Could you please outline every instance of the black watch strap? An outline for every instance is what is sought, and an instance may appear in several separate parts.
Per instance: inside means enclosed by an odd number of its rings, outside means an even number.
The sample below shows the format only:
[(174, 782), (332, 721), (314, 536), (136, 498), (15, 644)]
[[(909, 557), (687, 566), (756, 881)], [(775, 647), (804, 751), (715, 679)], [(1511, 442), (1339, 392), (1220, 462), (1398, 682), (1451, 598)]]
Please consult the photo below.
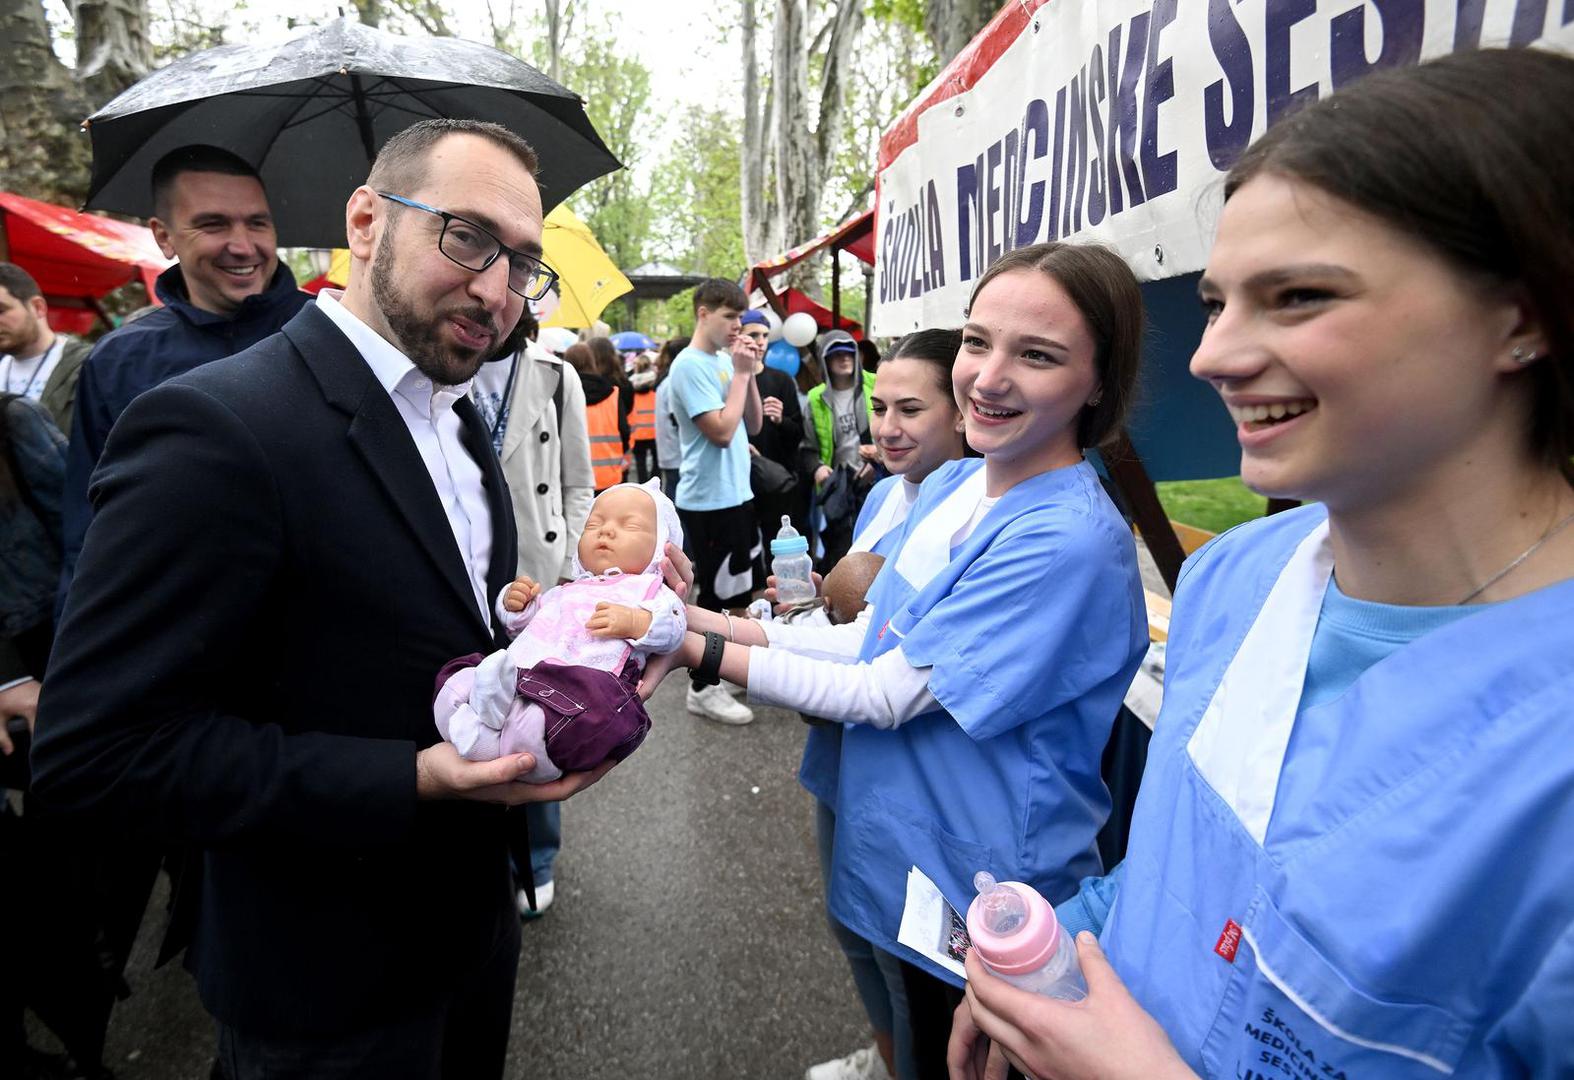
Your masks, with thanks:
[(720, 682), (720, 671), (726, 640), (722, 635), (713, 631), (704, 632), (705, 647), (701, 662), (691, 672), (691, 679), (694, 684), (701, 686), (711, 686)]

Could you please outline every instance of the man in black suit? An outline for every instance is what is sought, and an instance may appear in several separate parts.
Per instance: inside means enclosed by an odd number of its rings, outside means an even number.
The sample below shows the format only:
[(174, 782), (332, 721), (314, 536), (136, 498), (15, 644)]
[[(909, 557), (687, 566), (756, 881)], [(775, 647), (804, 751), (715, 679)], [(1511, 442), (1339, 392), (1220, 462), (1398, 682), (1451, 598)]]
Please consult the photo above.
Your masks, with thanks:
[(468, 121), (425, 121), (391, 139), (345, 209), (352, 278), (342, 298), (326, 295), (261, 344), (167, 382), (135, 399), (113, 430), (91, 488), (95, 511), (44, 689), (33, 760), (35, 795), (59, 813), (157, 830), (200, 849), (177, 900), (176, 923), (195, 913), (187, 962), (219, 1027), (219, 1060), (230, 1077), (482, 1077), (502, 1074), (519, 941), (510, 881), (504, 805), (564, 798), (599, 778), (604, 769), (538, 787), (512, 782), (532, 764), (526, 755), (472, 764), (437, 739), (430, 708), (435, 675), (448, 659), (502, 645), (491, 602), (512, 577), (516, 547), (510, 505), (486, 430), (464, 393), (479, 364), (552, 277), (539, 262), (543, 218), (532, 150), (504, 128)]

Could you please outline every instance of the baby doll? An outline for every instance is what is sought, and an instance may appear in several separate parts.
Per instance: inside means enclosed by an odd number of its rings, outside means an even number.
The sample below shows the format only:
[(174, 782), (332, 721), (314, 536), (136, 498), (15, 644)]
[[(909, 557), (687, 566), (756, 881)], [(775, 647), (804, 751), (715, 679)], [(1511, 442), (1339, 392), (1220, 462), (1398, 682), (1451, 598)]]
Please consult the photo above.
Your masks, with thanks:
[(638, 748), (651, 724), (636, 691), (647, 657), (671, 652), (682, 643), (687, 626), (684, 603), (664, 584), (661, 569), (666, 543), (682, 544), (681, 526), (674, 506), (654, 480), (645, 485), (626, 483), (609, 488), (594, 500), (577, 549), (574, 581), (545, 590), (527, 577), (517, 578), (497, 599), (497, 614), (513, 643), (485, 657), (476, 653), (449, 662), (438, 675), (433, 714), (440, 733), (468, 760), (481, 761), (526, 751), (535, 756), (537, 766), (520, 778), (528, 783), (550, 782), (566, 772), (591, 769), (608, 759), (622, 760)]
[(884, 558), (872, 552), (851, 552), (841, 559), (823, 581), (822, 592), (829, 621), (835, 626), (853, 622), (866, 605), (866, 596), (884, 562)]

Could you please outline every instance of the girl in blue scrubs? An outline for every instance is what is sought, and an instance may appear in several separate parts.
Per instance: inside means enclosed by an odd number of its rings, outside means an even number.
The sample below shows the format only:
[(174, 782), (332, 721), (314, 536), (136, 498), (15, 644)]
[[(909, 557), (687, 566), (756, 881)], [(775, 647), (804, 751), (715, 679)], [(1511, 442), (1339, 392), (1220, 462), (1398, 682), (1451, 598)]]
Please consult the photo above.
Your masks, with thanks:
[[(969, 960), (970, 990), (952, 1033), (952, 1076), (981, 1075), (986, 1034), (1038, 1078), (1574, 1077), (1574, 524), (1570, 455), (1574, 448), (1574, 59), (1541, 50), (1458, 54), (1417, 68), (1375, 74), (1272, 128), (1231, 170), (1216, 242), (1199, 289), (1210, 319), (1191, 369), (1217, 389), (1237, 426), (1243, 480), (1261, 493), (1321, 503), (1232, 530), (1190, 560), (1174, 601), (1165, 692), (1130, 841), (1099, 942), (1079, 941), (1091, 995), (1074, 1007), (1019, 993)], [(1107, 909), (1109, 880), (1083, 888), (1083, 913)]]
[[(878, 482), (868, 495), (855, 526), (851, 549), (892, 558), (923, 481), (944, 463), (961, 458), (966, 450), (962, 417), (951, 391), (951, 371), (962, 341), (957, 330), (924, 330), (902, 337), (879, 364), (870, 398), (873, 437), (889, 476)], [(827, 911), (829, 924), (849, 963), (857, 989), (875, 1035), (875, 1052), (889, 1075), (905, 1080), (913, 1075), (912, 1046), (900, 965), (896, 957), (846, 928)], [(823, 880), (829, 886), (835, 831), (835, 807), (843, 728), (838, 724), (810, 725), (798, 779), (816, 799), (816, 833)], [(833, 645), (819, 630), (830, 623), (822, 621), (817, 625), (760, 623), (770, 647), (793, 650), (800, 639), (811, 656)], [(835, 1080), (877, 1074), (868, 1063), (869, 1048), (807, 1070), (806, 1080)], [(855, 623), (837, 631), (842, 653), (849, 662), (855, 662), (868, 621), (868, 607)]]
[[(944, 1075), (944, 1025), (919, 1022), (917, 995), (931, 999), (961, 980), (896, 945), (910, 868), (917, 866), (960, 911), (971, 901), (976, 870), (1030, 883), (1055, 901), (1072, 895), (1079, 879), (1101, 869), (1094, 838), (1110, 807), (1098, 766), (1114, 717), (1146, 645), (1146, 622), (1133, 537), (1082, 454), (1116, 431), (1135, 385), (1142, 327), (1141, 294), (1125, 261), (1103, 247), (1053, 244), (1018, 249), (992, 266), (974, 290), (952, 381), (969, 443), (984, 457), (945, 464), (925, 481), (893, 557), (886, 562), (869, 596), (872, 616), (855, 664), (810, 658), (780, 649), (744, 647), (766, 643), (741, 624), (721, 660), (721, 676), (749, 687), (750, 699), (844, 719), (829, 896), (833, 916), (861, 937), (918, 965), (908, 984), (919, 1076)], [(705, 641), (690, 633), (680, 663), (699, 665)], [(694, 630), (727, 630), (698, 620)]]

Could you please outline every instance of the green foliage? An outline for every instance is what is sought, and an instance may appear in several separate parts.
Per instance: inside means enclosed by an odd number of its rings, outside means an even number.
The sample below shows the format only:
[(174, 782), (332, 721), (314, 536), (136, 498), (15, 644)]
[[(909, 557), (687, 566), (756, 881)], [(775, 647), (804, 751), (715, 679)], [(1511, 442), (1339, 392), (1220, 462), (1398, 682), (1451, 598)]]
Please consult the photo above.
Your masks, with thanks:
[(924, 27), (925, 5), (924, 0), (870, 0), (867, 11), (875, 21), (903, 27), (917, 34), (922, 34), (926, 31)]
[(663, 330), (660, 334), (650, 330), (645, 331), (656, 337), (692, 336), (694, 325), (693, 298), (695, 290), (691, 288), (673, 296), (659, 306), (658, 311), (660, 321), (652, 324)]
[(1156, 485), (1161, 502), (1169, 518), (1215, 533), (1222, 532), (1246, 521), (1261, 517), (1266, 511), (1266, 499), (1252, 492), (1236, 477), (1210, 480), (1161, 482)]
[(650, 215), (652, 250), (684, 271), (737, 280), (746, 268), (742, 229), (740, 140), (737, 121), (718, 109), (692, 106), (678, 135), (653, 171), (648, 209)]
[[(585, 99), (587, 114), (608, 146), (625, 167), (593, 182), (572, 196), (571, 206), (589, 227), (618, 267), (628, 269), (646, 261), (652, 217), (645, 193), (635, 184), (643, 151), (637, 136), (648, 120), (650, 72), (642, 63), (619, 48), (620, 34), (615, 20), (610, 17), (577, 26), (561, 52), (562, 83)], [(548, 46), (543, 33), (536, 35), (531, 62), (544, 69), (548, 62)]]

